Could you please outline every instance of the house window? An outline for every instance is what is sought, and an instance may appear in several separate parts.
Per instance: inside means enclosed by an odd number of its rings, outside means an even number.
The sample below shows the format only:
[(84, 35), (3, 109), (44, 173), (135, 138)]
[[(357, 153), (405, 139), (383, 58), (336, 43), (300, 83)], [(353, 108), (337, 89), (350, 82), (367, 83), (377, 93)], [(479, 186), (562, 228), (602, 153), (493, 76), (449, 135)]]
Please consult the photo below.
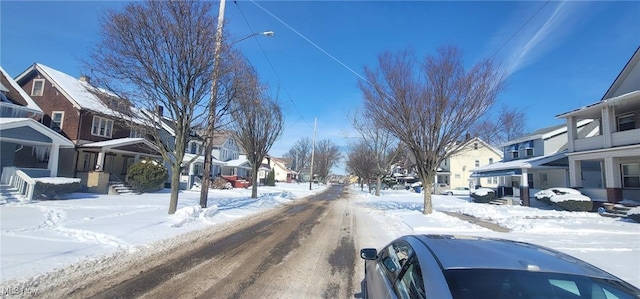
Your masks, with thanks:
[(529, 173), (528, 175), (527, 173), (528, 188), (533, 190), (534, 186), (533, 174)]
[(626, 115), (620, 116), (617, 118), (618, 122), (618, 131), (621, 131), (632, 130), (636, 128), (635, 123), (635, 115), (633, 114), (628, 114)]
[(476, 150), (478, 149), (478, 144), (476, 143), (473, 144), (473, 149)]
[(517, 151), (513, 151), (512, 154), (512, 158), (515, 159), (519, 158), (519, 152)]
[(632, 163), (628, 164), (621, 164), (622, 172), (622, 178), (623, 188), (640, 188), (640, 163)]
[(527, 157), (530, 157), (534, 155), (534, 149), (532, 148), (527, 148), (526, 150), (525, 148), (525, 153)]
[(33, 85), (32, 87), (31, 96), (41, 96), (43, 95), (44, 83), (45, 80), (43, 79), (37, 79), (33, 80)]
[(54, 131), (59, 132), (60, 132), (63, 124), (64, 115), (64, 111), (53, 111), (52, 113), (50, 126)]
[(131, 128), (129, 137), (132, 138), (144, 138), (144, 133), (142, 131), (134, 129), (132, 129)]
[(113, 123), (113, 121), (109, 119), (97, 116), (94, 116), (92, 126), (92, 135), (110, 138), (112, 137)]
[(489, 160), (489, 164), (493, 164), (493, 158), (489, 158), (488, 162)]
[(480, 161), (479, 160), (475, 160), (475, 167), (479, 167), (480, 165)]
[(192, 154), (196, 154), (197, 152), (197, 144), (194, 142), (192, 142), (190, 146), (190, 153)]

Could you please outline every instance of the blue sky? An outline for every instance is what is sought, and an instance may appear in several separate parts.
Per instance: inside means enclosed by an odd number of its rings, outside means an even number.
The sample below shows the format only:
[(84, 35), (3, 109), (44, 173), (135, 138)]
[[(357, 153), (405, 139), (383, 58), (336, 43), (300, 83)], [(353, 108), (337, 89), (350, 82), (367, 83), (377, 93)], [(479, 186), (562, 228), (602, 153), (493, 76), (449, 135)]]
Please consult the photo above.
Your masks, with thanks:
[[(362, 98), (356, 82), (365, 65), (376, 66), (378, 55), (385, 51), (395, 51), (411, 48), (422, 57), (433, 54), (438, 46), (452, 44), (463, 50), (466, 64), (470, 65), (483, 58), (494, 56), (508, 72), (507, 89), (498, 97), (498, 103), (520, 108), (527, 112), (526, 131), (562, 123), (555, 115), (598, 101), (640, 44), (640, 1), (589, 1), (581, 2), (505, 1), (483, 2), (433, 1), (227, 1), (225, 29), (237, 40), (254, 32), (274, 30), (275, 37), (256, 36), (233, 45), (243, 52), (282, 104), (286, 119), (284, 136), (272, 148), (271, 155), (283, 155), (300, 137), (312, 137), (314, 118), (318, 118), (317, 139), (329, 139), (342, 146), (356, 136), (350, 128), (345, 115), (362, 107)], [(99, 30), (98, 17), (107, 9), (120, 7), (124, 2), (78, 1), (0, 1), (0, 63), (11, 76), (16, 76), (36, 61), (77, 77), (82, 72), (80, 60), (88, 58), (88, 51), (97, 38)]]

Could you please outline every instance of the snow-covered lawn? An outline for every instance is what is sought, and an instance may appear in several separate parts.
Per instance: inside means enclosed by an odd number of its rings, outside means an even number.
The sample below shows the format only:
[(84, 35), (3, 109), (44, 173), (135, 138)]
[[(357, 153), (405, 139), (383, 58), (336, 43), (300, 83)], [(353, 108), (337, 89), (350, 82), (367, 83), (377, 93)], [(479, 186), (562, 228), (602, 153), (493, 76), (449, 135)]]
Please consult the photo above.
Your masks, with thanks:
[[(68, 200), (46, 201), (0, 205), (0, 283), (6, 283), (13, 279), (23, 279), (89, 259), (94, 263), (100, 262), (100, 257), (119, 252), (125, 254), (145, 249), (159, 241), (192, 231), (223, 223), (270, 209), (280, 204), (322, 191), (326, 186), (315, 186), (309, 191), (309, 185), (280, 183), (275, 187), (260, 187), (258, 199), (250, 199), (250, 190), (240, 189), (211, 191), (207, 210), (199, 207), (199, 191), (184, 191), (180, 193), (178, 212), (174, 215), (167, 215), (169, 196), (168, 190), (156, 193), (126, 196), (76, 193)], [(615, 218), (600, 217), (597, 213), (554, 211), (545, 206), (534, 208), (515, 206), (500, 206), (472, 203), (468, 197), (433, 195), (435, 213), (428, 215), (422, 215), (422, 194), (404, 190), (395, 191), (384, 190), (379, 198), (350, 186), (356, 196), (354, 202), (377, 226), (364, 228), (365, 234), (359, 235), (361, 246), (379, 247), (397, 236), (412, 233), (431, 233), (462, 234), (497, 237), (536, 243), (563, 251), (594, 264), (635, 285), (640, 287), (640, 224)], [(508, 233), (497, 233), (441, 212), (458, 212), (489, 220), (512, 230)]]
[[(367, 207), (372, 213), (376, 213), (388, 220), (388, 227), (395, 231), (384, 240), (376, 239), (370, 247), (379, 247), (390, 241), (390, 237), (413, 233), (428, 234), (460, 234), (501, 238), (533, 243), (549, 247), (575, 256), (611, 273), (640, 288), (640, 223), (616, 218), (602, 217), (598, 213), (558, 211), (532, 198), (532, 207), (514, 206), (499, 206), (488, 204), (473, 203), (469, 197), (432, 195), (434, 214), (422, 215), (423, 195), (408, 191), (382, 190), (380, 198), (354, 188), (358, 192), (359, 204)], [(508, 233), (495, 232), (448, 215), (442, 212), (453, 212), (465, 214), (493, 222), (512, 230)]]

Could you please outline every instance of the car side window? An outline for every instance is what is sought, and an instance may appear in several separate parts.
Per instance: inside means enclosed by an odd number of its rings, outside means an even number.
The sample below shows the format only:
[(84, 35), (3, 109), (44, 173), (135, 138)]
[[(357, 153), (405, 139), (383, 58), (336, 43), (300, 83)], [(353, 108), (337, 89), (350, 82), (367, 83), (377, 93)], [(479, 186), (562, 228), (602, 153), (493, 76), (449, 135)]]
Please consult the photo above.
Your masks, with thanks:
[(396, 289), (397, 295), (401, 298), (425, 298), (425, 292), (421, 270), (419, 264), (417, 263), (417, 259), (413, 258), (410, 261), (406, 270), (396, 282), (394, 286)]
[(408, 243), (401, 241), (399, 242), (395, 242), (383, 249), (380, 255), (380, 261), (385, 269), (387, 277), (391, 283), (395, 282), (404, 266), (407, 262), (409, 258), (413, 255), (413, 250)]

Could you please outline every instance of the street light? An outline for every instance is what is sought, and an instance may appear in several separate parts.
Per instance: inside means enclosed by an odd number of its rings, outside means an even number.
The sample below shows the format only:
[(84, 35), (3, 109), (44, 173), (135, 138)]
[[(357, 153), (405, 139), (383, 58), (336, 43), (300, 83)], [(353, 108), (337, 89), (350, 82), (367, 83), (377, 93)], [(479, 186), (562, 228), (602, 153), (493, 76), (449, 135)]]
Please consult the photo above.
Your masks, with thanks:
[(229, 45), (232, 45), (249, 38), (259, 35), (269, 36), (271, 37), (275, 35), (276, 34), (272, 31), (263, 31), (265, 32), (254, 33), (241, 38), (240, 39), (233, 42)]
[[(224, 21), (225, 0), (221, 0), (220, 4), (216, 34), (214, 53), (213, 70), (211, 88), (211, 100), (209, 105), (209, 109), (207, 122), (207, 126), (205, 134), (205, 161), (203, 167), (203, 176), (201, 185), (200, 200), (200, 205), (203, 209), (207, 207), (208, 195), (208, 191), (210, 184), (213, 145), (212, 145), (216, 112), (215, 111), (217, 104), (217, 93), (219, 72), (220, 58), (222, 42), (222, 33)], [(248, 38), (258, 35), (273, 36), (275, 32), (271, 31), (264, 31), (266, 32), (254, 33), (240, 39), (230, 44), (232, 45)]]

